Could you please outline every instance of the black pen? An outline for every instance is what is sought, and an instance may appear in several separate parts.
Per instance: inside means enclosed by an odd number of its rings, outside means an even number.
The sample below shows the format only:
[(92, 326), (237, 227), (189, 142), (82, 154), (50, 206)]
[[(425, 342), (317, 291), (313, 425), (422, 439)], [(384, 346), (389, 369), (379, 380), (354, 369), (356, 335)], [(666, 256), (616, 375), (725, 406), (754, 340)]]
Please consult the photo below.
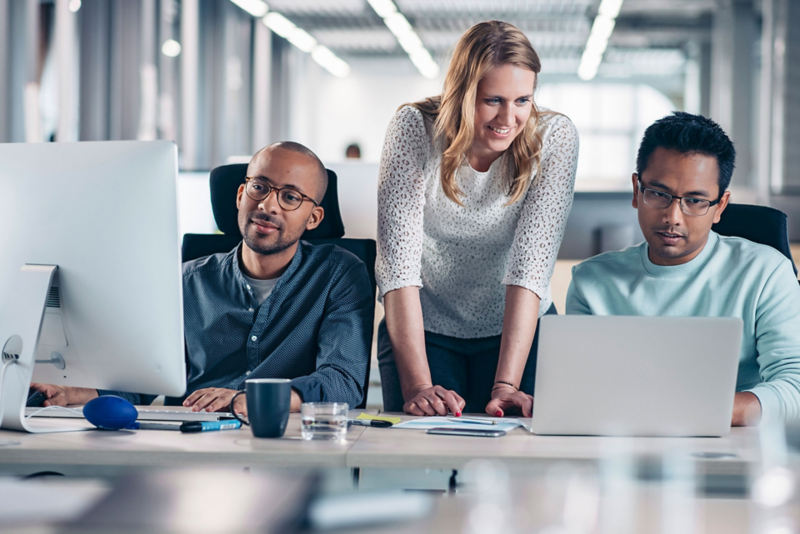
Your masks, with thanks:
[(381, 428), (388, 428), (393, 426), (393, 423), (389, 421), (379, 420), (367, 420), (352, 419), (348, 420), (348, 424)]

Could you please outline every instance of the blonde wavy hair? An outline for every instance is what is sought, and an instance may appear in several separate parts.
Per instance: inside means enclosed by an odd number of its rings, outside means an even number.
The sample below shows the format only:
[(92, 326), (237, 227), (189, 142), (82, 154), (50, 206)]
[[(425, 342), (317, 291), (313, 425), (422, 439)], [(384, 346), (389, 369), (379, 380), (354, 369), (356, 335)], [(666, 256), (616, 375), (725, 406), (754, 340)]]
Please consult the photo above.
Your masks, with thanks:
[[(455, 47), (452, 59), (446, 75), (442, 95), (407, 104), (421, 111), (426, 118), (434, 122), (435, 140), (442, 142), (444, 147), (441, 168), (441, 182), (444, 193), (453, 201), (463, 206), (461, 199), (463, 193), (456, 182), (456, 174), (471, 149), (474, 138), (474, 119), (478, 83), (491, 68), (502, 65), (510, 64), (535, 72), (534, 90), (541, 67), (540, 59), (527, 38), (519, 29), (508, 23), (500, 21), (488, 21), (476, 24), (463, 35)], [(507, 206), (522, 199), (535, 168), (539, 167), (542, 149), (542, 136), (537, 130), (541, 114), (532, 100), (532, 112), (523, 130), (513, 141), (510, 147), (513, 158), (512, 173), (506, 173), (503, 179), (503, 188), (509, 199)]]

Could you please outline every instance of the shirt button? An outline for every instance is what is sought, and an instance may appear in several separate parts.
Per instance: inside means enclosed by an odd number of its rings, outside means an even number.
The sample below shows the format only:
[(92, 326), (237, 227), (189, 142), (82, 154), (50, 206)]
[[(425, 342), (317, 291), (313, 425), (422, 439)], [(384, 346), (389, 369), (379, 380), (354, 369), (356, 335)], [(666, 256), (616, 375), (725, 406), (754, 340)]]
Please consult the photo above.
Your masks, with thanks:
[(246, 370), (246, 375), (250, 375), (251, 373), (251, 372), (249, 369), (247, 372)]
[(254, 309), (253, 308), (249, 308), (248, 312), (249, 311), (250, 312), (254, 312)]
[(255, 335), (251, 337), (251, 340), (255, 342), (258, 339), (257, 336), (255, 336)]
[(252, 286), (248, 285), (246, 286), (248, 290), (251, 290), (251, 287)]

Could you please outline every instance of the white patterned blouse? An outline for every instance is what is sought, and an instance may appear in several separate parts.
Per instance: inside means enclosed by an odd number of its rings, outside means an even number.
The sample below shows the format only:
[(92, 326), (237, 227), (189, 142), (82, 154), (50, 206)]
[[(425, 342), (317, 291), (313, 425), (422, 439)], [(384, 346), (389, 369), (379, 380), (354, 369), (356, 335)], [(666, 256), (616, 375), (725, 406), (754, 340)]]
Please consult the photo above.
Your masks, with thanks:
[(517, 285), (533, 291), (540, 299), (539, 315), (543, 316), (551, 304), (550, 280), (572, 202), (579, 147), (578, 131), (566, 116), (549, 114), (540, 119), (543, 147), (540, 171), (521, 200), (509, 206), (502, 184), (510, 157), (508, 152), (493, 162), (488, 172), (477, 172), (465, 162), (456, 175), (462, 193), (463, 207), (447, 198), (441, 186), (440, 173), (442, 147), (434, 145), (432, 121), (424, 119), (420, 111), (407, 105), (398, 111), (388, 127), (381, 158), (378, 194), (378, 249), (376, 275), (381, 297), (390, 291), (409, 286), (419, 286), (425, 330), (457, 338), (468, 339), (499, 335), (502, 331), (506, 285)]

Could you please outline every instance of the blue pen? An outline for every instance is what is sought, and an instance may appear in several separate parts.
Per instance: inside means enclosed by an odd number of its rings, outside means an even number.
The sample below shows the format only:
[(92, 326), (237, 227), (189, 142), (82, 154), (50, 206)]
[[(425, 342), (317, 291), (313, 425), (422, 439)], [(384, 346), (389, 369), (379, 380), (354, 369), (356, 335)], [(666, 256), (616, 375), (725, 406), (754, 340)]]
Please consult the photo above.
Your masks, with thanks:
[(180, 427), (180, 431), (186, 433), (204, 432), (208, 431), (240, 429), (242, 423), (236, 419), (231, 421), (196, 422), (184, 422)]

